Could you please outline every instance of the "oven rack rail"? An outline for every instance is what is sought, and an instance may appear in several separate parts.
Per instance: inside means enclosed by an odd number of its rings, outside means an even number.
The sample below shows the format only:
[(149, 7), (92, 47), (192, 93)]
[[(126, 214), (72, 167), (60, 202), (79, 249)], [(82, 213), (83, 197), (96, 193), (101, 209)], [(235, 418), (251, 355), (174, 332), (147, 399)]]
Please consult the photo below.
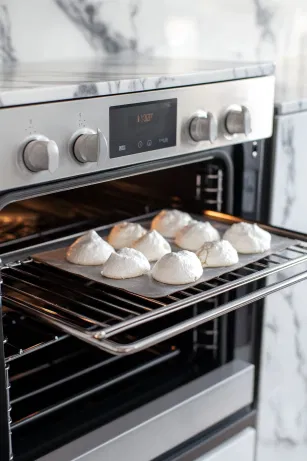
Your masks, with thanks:
[[(58, 329), (50, 329), (48, 325), (43, 325), (34, 321), (36, 320), (28, 319), (23, 313), (19, 313), (12, 311), (3, 313), (4, 343), (5, 363), (9, 363), (27, 355), (39, 351), (44, 348), (51, 346), (69, 337), (67, 334), (59, 333)], [(21, 330), (25, 331), (29, 334), (23, 336), (18, 334), (22, 331)], [(10, 333), (6, 335), (6, 330), (9, 329)]]
[[(224, 315), (282, 289), (307, 279), (306, 265), (302, 272), (289, 275), (288, 269), (298, 268), (307, 262), (307, 246), (300, 241), (285, 250), (272, 254), (246, 266), (210, 280), (159, 299), (153, 299), (135, 295), (121, 290), (86, 281), (80, 277), (63, 275), (61, 271), (30, 260), (2, 267), (3, 287), (3, 299), (6, 303), (56, 327), (63, 331), (114, 355), (128, 355), (148, 348)], [(249, 293), (225, 303), (221, 302), (214, 308), (193, 316), (193, 309), (187, 309), (193, 305), (216, 298), (225, 293), (233, 294), (235, 289), (249, 285)], [(163, 318), (171, 320), (172, 324), (162, 328), (158, 325), (157, 331), (147, 333), (145, 337), (139, 338), (134, 329), (141, 326), (157, 326), (157, 320)], [(253, 282), (263, 281), (273, 274), (279, 274), (277, 281), (260, 287)], [(191, 316), (183, 321), (171, 314), (183, 311)], [(124, 333), (125, 341), (121, 341)]]

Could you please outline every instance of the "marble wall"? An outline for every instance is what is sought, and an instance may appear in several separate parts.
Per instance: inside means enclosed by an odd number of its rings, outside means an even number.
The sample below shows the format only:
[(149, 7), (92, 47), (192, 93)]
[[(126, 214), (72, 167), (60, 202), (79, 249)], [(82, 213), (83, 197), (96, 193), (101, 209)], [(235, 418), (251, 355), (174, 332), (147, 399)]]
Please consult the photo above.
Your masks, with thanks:
[[(0, 64), (22, 61), (60, 60), (123, 53), (179, 57), (198, 57), (206, 59), (251, 60), (275, 59), (278, 65), (278, 75), (285, 80), (289, 68), (285, 58), (306, 54), (307, 44), (307, 0), (80, 0), (0, 0)], [(302, 303), (307, 288), (306, 284), (301, 284), (300, 288), (286, 290), (269, 298), (265, 321), (258, 449), (258, 461), (281, 460), (304, 461), (307, 457), (307, 312)], [(275, 182), (275, 203), (273, 211), (273, 223), (307, 231), (307, 221), (303, 213), (305, 193), (299, 195), (296, 174), (305, 156), (305, 149), (300, 150), (302, 159), (298, 160), (296, 152), (299, 148), (294, 141), (295, 123), (287, 120), (277, 161), (283, 166), (284, 176), (279, 175), (279, 183)], [(307, 121), (301, 128), (303, 135)], [(304, 191), (303, 183), (300, 190)]]
[[(263, 339), (258, 442), (258, 461), (280, 460), (303, 461), (307, 460), (307, 302), (306, 297), (307, 283), (303, 282), (274, 294), (267, 299), (264, 323), (264, 335)], [(275, 157), (276, 166), (273, 181), (273, 194), (271, 220), (272, 224), (301, 232), (307, 233), (306, 198), (307, 191), (305, 170), (306, 166), (307, 120), (307, 111), (276, 117), (275, 130)]]
[(0, 58), (2, 62), (21, 60), (30, 61), (49, 60), (97, 56), (125, 51), (168, 56), (187, 56), (220, 59), (275, 59), (279, 61), (286, 55), (294, 56), (301, 53), (306, 42), (307, 32), (307, 4), (304, 0), (137, 0), (0, 0)]

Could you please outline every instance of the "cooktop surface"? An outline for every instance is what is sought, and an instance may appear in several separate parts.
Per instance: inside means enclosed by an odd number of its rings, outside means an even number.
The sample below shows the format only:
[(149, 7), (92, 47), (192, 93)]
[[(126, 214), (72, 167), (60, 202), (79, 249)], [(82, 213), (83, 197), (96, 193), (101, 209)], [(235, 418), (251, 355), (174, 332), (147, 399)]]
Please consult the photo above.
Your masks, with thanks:
[(38, 63), (26, 63), (3, 66), (0, 70), (0, 106), (4, 107), (53, 101), (118, 94), (184, 86), (262, 76), (274, 73), (274, 67), (272, 63), (217, 62), (187, 59), (178, 59), (174, 60), (165, 58), (143, 57), (133, 58), (119, 55), (111, 58), (98, 58), (94, 60)]

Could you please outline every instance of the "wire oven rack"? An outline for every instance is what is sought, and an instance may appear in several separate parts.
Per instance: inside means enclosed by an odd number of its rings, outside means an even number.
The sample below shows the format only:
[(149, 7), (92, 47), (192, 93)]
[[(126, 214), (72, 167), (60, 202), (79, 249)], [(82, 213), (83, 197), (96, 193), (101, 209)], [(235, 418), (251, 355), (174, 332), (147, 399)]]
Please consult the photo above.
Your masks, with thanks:
[(119, 356), (114, 356), (97, 349), (93, 351), (87, 344), (65, 334), (57, 334), (57, 330), (17, 311), (4, 306), (3, 320), (6, 337), (5, 342), (5, 360), (6, 380), (9, 392), (9, 416), (10, 426), (12, 430), (18, 429), (27, 423), (36, 421), (45, 415), (74, 403), (88, 396), (110, 389), (116, 384), (133, 377), (148, 372), (151, 368), (160, 367), (167, 362), (169, 367), (180, 353), (180, 349), (168, 344), (149, 349), (136, 356), (130, 356), (128, 361)]
[[(3, 298), (7, 305), (11, 305), (58, 328), (63, 331), (110, 353), (116, 355), (128, 355), (145, 349), (233, 311), (281, 289), (307, 279), (306, 265), (302, 272), (289, 275), (288, 268), (297, 269), (307, 263), (307, 247), (304, 242), (295, 243), (284, 251), (279, 251), (237, 270), (230, 270), (227, 274), (159, 299), (154, 299), (128, 293), (118, 289), (92, 282), (72, 274), (65, 274), (61, 271), (29, 259), (25, 261), (7, 265), (2, 268), (3, 286)], [(216, 307), (207, 310), (197, 315), (189, 307), (215, 298), (224, 293), (230, 294), (231, 300), (225, 303), (217, 303)], [(302, 240), (303, 236), (268, 226), (264, 226), (270, 231)], [(279, 273), (279, 277), (270, 284), (255, 287), (255, 282), (267, 280), (269, 276)], [(249, 292), (244, 296), (236, 297), (235, 290), (243, 286), (249, 286)], [(141, 337), (134, 333), (141, 325), (146, 334)]]
[(46, 324), (43, 329), (39, 323), (36, 323), (22, 314), (3, 307), (3, 324), (5, 334), (4, 341), (5, 361), (7, 364), (27, 355), (59, 342), (67, 338), (67, 334), (62, 334), (56, 329), (50, 328)]

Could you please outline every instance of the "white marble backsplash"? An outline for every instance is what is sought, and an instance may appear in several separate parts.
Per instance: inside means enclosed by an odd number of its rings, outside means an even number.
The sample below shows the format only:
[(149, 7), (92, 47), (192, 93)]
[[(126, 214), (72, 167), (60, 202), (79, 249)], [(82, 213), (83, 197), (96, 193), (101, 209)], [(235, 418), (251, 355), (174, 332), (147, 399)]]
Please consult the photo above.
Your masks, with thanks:
[(139, 54), (150, 54), (163, 56), (198, 57), (208, 59), (257, 60), (275, 59), (281, 62), (284, 56), (295, 56), (302, 53), (307, 38), (307, 4), (305, 0), (233, 0), (228, 2), (224, 0), (115, 0), (0, 0), (0, 58), (1, 62), (14, 61), (33, 61), (88, 57), (112, 54), (126, 51)]
[(258, 431), (258, 461), (280, 460), (305, 461), (307, 453), (307, 314), (306, 295), (307, 283), (303, 282), (292, 288), (285, 289), (269, 297), (267, 301), (265, 317), (262, 360), (260, 405)]
[[(262, 353), (260, 404), (258, 432), (258, 461), (282, 460), (303, 461), (307, 460), (307, 296), (307, 282), (303, 282), (268, 297), (266, 304)], [(306, 175), (307, 111), (277, 117), (275, 125), (275, 173), (273, 179), (273, 193), (271, 219), (272, 224), (307, 234), (306, 196), (307, 192)]]

